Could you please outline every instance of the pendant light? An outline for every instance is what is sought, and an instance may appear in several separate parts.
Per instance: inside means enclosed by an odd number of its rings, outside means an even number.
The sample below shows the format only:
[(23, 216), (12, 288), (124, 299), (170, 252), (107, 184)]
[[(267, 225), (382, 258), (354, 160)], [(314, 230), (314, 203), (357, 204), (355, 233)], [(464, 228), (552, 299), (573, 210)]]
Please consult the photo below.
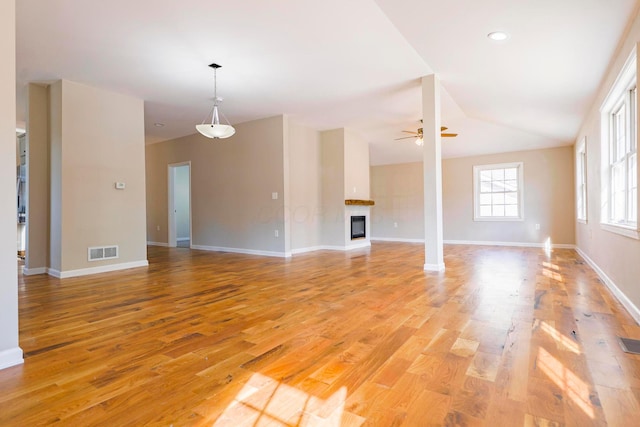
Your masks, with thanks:
[[(207, 119), (209, 114), (205, 119), (202, 124), (196, 126), (196, 128), (203, 136), (216, 139), (221, 138), (228, 138), (235, 134), (235, 129), (229, 124), (220, 124), (218, 108), (219, 103), (222, 102), (222, 98), (217, 98), (217, 69), (222, 67), (220, 65), (213, 63), (213, 64), (208, 65), (214, 69), (214, 104), (211, 113), (211, 119), (210, 124)], [(227, 122), (226, 117), (223, 116)]]

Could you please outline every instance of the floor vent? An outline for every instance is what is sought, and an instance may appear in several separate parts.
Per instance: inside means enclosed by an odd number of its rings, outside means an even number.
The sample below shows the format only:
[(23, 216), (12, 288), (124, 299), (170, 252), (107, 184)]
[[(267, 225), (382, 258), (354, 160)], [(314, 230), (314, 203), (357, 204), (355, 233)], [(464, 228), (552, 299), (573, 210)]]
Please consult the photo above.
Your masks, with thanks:
[(114, 246), (92, 247), (88, 247), (88, 261), (97, 261), (102, 260), (113, 259), (118, 258), (118, 245)]
[(633, 354), (640, 354), (640, 340), (634, 339), (618, 337), (622, 348), (625, 352)]

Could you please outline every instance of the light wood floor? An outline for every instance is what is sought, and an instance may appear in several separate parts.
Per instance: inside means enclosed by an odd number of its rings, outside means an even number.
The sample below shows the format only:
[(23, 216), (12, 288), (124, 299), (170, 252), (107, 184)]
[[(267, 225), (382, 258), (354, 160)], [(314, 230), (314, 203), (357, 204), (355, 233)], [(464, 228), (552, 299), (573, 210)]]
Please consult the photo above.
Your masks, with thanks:
[(445, 247), (446, 273), (423, 273), (423, 245), (375, 242), (370, 250), (347, 253), (327, 251), (295, 256), (292, 260), (154, 247), (149, 248), (150, 267), (86, 277), (60, 280), (46, 276), (19, 277), (20, 343), (25, 353), (24, 365), (0, 371), (0, 426), (32, 426), (54, 424), (73, 426), (265, 426), (416, 426), (439, 425), (474, 426), (631, 426), (640, 424), (640, 357), (621, 352), (616, 336), (640, 338), (640, 329), (574, 250), (555, 250), (549, 258), (540, 249), (454, 246)]

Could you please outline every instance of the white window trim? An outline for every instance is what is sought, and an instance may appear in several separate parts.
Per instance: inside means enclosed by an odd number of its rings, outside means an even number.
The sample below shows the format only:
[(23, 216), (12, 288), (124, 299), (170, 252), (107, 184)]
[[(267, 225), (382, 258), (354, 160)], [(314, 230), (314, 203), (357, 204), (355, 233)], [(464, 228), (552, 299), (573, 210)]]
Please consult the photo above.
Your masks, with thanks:
[[(576, 219), (578, 223), (587, 224), (588, 220), (588, 197), (587, 174), (587, 154), (586, 135), (576, 144), (575, 157), (575, 165), (576, 177), (575, 181), (576, 185)], [(578, 196), (582, 189), (580, 186), (581, 181), (584, 186), (583, 198), (584, 212), (584, 216), (581, 216), (580, 207), (578, 203), (579, 199)], [(580, 158), (584, 153), (583, 162), (581, 163)], [(580, 168), (581, 164), (583, 168)]]
[[(618, 105), (625, 92), (637, 85), (637, 51), (635, 45), (632, 51), (606, 97), (600, 109), (601, 117), (601, 185), (602, 193), (600, 223), (602, 229), (610, 232), (640, 240), (640, 221), (636, 220), (636, 225), (634, 226), (612, 222), (610, 219), (610, 190), (611, 186), (610, 177), (611, 130), (610, 123), (610, 117), (614, 110)], [(640, 167), (635, 169), (640, 172)]]
[[(474, 221), (498, 221), (503, 222), (524, 221), (524, 199), (523, 195), (524, 191), (523, 184), (523, 162), (510, 162), (512, 163), (507, 163), (483, 165), (477, 165), (473, 166), (473, 197)], [(481, 170), (515, 168), (518, 170), (518, 207), (519, 217), (484, 217), (479, 215), (479, 205), (480, 183), (479, 175)]]

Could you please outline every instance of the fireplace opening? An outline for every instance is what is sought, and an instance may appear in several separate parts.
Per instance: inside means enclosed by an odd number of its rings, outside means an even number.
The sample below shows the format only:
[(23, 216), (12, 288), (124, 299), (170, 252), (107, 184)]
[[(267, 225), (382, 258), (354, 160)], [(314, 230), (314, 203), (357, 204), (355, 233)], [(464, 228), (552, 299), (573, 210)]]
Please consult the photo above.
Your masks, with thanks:
[(366, 223), (365, 216), (351, 216), (351, 240), (362, 238), (366, 238)]

